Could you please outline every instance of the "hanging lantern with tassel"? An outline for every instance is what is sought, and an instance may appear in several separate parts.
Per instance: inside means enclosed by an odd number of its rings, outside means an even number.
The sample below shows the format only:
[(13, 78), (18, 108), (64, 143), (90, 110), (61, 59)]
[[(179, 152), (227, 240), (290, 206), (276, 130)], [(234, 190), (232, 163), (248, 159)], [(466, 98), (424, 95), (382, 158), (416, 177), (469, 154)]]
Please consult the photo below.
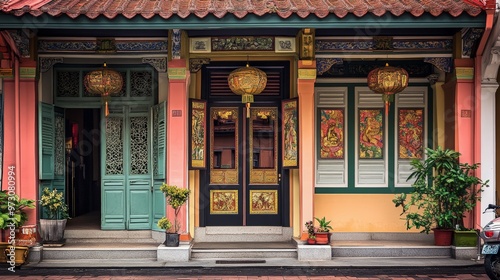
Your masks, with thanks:
[(386, 115), (388, 114), (390, 103), (394, 101), (394, 95), (404, 90), (408, 86), (408, 82), (409, 76), (406, 70), (402, 68), (389, 66), (386, 62), (386, 66), (377, 68), (369, 72), (367, 80), (369, 88), (376, 93), (382, 94), (383, 101), (385, 102), (385, 109)]
[(250, 67), (248, 63), (247, 63), (246, 67), (242, 67), (235, 70), (230, 73), (228, 77), (228, 84), (232, 92), (242, 96), (242, 103), (246, 103), (247, 113), (247, 118), (251, 117), (250, 116), (250, 103), (254, 102), (254, 95), (260, 94), (265, 88), (267, 83), (267, 76), (265, 72), (261, 70), (254, 67)]
[(84, 85), (87, 91), (92, 94), (101, 96), (105, 105), (105, 116), (107, 117), (109, 114), (108, 102), (109, 102), (110, 95), (115, 94), (120, 92), (123, 86), (123, 79), (120, 73), (114, 70), (106, 68), (106, 64), (105, 62), (103, 68), (89, 72), (84, 78)]

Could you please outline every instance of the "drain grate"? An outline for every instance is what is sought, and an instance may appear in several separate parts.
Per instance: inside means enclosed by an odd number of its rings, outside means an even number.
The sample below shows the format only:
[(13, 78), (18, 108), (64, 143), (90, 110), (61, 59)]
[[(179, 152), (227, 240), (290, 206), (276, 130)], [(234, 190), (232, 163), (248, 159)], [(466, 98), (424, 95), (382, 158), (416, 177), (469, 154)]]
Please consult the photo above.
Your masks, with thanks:
[(216, 264), (245, 264), (262, 263), (266, 263), (266, 260), (216, 260)]

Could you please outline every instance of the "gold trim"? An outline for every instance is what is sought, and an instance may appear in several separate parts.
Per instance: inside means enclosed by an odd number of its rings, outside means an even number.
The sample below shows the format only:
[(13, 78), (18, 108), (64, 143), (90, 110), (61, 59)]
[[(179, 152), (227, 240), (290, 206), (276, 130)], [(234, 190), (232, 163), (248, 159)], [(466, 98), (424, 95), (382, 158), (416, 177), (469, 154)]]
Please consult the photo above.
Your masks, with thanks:
[[(210, 190), (210, 214), (238, 214), (238, 190)], [(233, 208), (229, 208), (226, 210), (215, 209), (214, 204), (214, 196), (218, 193), (222, 194), (226, 193), (225, 194), (228, 199), (224, 199), (227, 201), (222, 202), (230, 202), (234, 201), (234, 210)], [(227, 204), (225, 204), (225, 205), (227, 209)]]
[(250, 210), (250, 214), (278, 214), (278, 190), (250, 190), (249, 200)]
[(298, 69), (298, 78), (301, 79), (316, 79), (316, 69)]
[(187, 76), (186, 71), (187, 73), (186, 68), (168, 68), (167, 72), (168, 74), (168, 78), (171, 79), (186, 79)]
[(461, 79), (472, 80), (474, 77), (474, 68), (472, 67), (455, 67), (455, 73), (457, 81), (459, 79)]

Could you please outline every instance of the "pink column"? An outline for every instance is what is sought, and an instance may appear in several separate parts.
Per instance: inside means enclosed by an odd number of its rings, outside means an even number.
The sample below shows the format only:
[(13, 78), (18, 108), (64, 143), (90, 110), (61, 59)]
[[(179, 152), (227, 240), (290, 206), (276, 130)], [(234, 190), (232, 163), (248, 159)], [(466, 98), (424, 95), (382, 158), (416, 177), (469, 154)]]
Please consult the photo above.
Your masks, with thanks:
[[(168, 63), (168, 77), (169, 79), (167, 105), (167, 150), (166, 152), (167, 184), (184, 188), (188, 188), (188, 113), (188, 96), (189, 98), (188, 88), (189, 72), (186, 68), (186, 61), (183, 59), (174, 59)], [(178, 218), (181, 225), (181, 240), (190, 240), (189, 228), (187, 221), (187, 206), (183, 205)], [(169, 219), (174, 220), (174, 211), (169, 206), (167, 210), (167, 215)]]
[[(314, 189), (315, 152), (314, 134), (315, 136), (314, 124), (315, 112), (314, 87), (316, 79), (316, 61), (305, 61), (303, 60), (298, 62), (298, 79), (297, 86), (298, 90), (299, 114), (299, 158), (300, 206), (300, 226), (303, 227), (306, 221), (313, 220), (314, 215), (313, 211)], [(300, 239), (307, 239), (307, 233), (303, 233)]]
[[(37, 132), (36, 127), (37, 119), (36, 115), (37, 111), (37, 106), (35, 74), (36, 72), (35, 62), (31, 61), (24, 61), (20, 64), (15, 62), (14, 79), (4, 79), (4, 149), (3, 176), (2, 189), (7, 189), (9, 181), (13, 181), (13, 177), (9, 180), (9, 170), (15, 171), (15, 181), (16, 193), (22, 198), (37, 200), (37, 194), (38, 171), (37, 166)], [(27, 210), (29, 220), (24, 226), (35, 225), (37, 218), (37, 210)]]

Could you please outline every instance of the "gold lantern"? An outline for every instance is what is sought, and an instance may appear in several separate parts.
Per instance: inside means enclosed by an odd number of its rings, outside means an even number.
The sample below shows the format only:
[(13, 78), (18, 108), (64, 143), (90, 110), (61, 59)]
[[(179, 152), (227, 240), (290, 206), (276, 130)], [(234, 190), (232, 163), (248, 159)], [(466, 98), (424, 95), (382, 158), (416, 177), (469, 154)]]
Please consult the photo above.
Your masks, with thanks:
[(92, 94), (101, 96), (105, 104), (105, 116), (107, 117), (109, 114), (109, 110), (108, 106), (109, 98), (111, 94), (115, 94), (120, 92), (123, 86), (123, 79), (120, 73), (114, 70), (106, 68), (106, 64), (105, 62), (103, 68), (89, 72), (84, 78), (84, 85), (87, 91)]
[(390, 102), (394, 102), (394, 95), (404, 90), (408, 86), (408, 82), (409, 76), (406, 70), (402, 68), (398, 67), (390, 67), (386, 62), (386, 66), (377, 68), (369, 72), (367, 80), (369, 88), (376, 93), (383, 94), (383, 100), (385, 103), (385, 110), (387, 116), (390, 104)]
[(265, 72), (261, 70), (254, 67), (250, 67), (248, 63), (247, 63), (246, 67), (242, 67), (235, 70), (230, 73), (228, 77), (228, 84), (232, 92), (242, 96), (242, 103), (246, 103), (247, 113), (247, 118), (251, 117), (250, 116), (250, 103), (254, 102), (254, 95), (260, 94), (265, 88), (267, 83), (267, 76)]

